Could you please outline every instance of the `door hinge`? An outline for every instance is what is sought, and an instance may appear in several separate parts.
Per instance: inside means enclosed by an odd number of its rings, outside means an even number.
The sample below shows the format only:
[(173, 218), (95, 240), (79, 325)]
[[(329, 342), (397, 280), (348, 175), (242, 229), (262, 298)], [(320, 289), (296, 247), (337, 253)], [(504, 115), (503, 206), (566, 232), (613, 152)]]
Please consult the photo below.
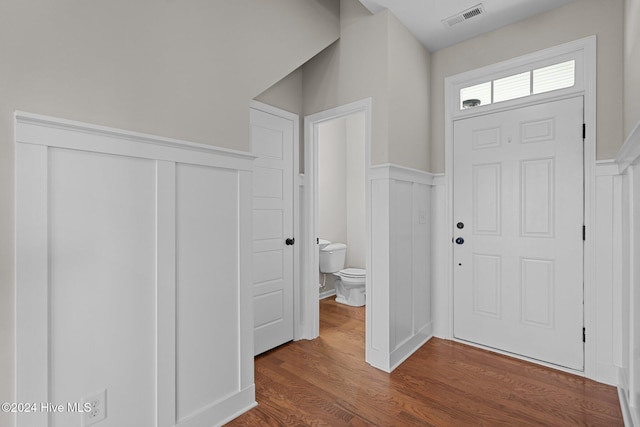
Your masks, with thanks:
[(583, 343), (586, 343), (586, 328), (583, 327), (582, 330), (582, 339)]
[(585, 139), (586, 139), (586, 123), (583, 123), (582, 128), (582, 138)]
[(583, 241), (586, 241), (586, 227), (584, 224), (582, 227), (582, 235)]

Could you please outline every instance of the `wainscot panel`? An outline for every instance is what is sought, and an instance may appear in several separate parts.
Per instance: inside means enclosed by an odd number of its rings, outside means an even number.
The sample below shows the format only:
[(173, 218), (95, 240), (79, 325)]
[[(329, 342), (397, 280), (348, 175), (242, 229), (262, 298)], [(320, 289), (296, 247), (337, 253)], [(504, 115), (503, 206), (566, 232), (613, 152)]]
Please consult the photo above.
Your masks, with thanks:
[(389, 373), (432, 337), (431, 296), (431, 189), (433, 177), (428, 173), (390, 164), (370, 168), (372, 225), (371, 236), (372, 263), (370, 284), (376, 299), (367, 301), (368, 308), (372, 313), (372, 326), (368, 332), (367, 349), (368, 363)]
[(254, 406), (252, 313), (250, 289), (251, 250), (251, 178), (253, 157), (247, 153), (25, 113), (16, 113), (16, 216), (17, 402), (47, 402), (64, 406), (64, 411), (17, 414), (17, 426), (81, 425), (86, 414), (67, 406), (97, 400), (106, 414), (103, 427), (130, 425), (207, 427), (221, 424)]

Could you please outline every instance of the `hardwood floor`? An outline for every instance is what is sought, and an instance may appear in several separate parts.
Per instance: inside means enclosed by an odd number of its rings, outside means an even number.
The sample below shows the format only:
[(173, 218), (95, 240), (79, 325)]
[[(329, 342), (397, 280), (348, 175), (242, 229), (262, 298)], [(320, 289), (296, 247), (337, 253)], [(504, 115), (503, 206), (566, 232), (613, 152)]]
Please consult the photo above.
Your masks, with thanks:
[(568, 426), (579, 425), (602, 426), (622, 426), (623, 422), (616, 389), (576, 376), (454, 342), (433, 338), (392, 373), (387, 374), (372, 367), (364, 361), (364, 307), (358, 308), (341, 305), (329, 298), (321, 301), (321, 332), (318, 340), (291, 342), (255, 358), (255, 378), (258, 406), (228, 424), (232, 426), (372, 426)]

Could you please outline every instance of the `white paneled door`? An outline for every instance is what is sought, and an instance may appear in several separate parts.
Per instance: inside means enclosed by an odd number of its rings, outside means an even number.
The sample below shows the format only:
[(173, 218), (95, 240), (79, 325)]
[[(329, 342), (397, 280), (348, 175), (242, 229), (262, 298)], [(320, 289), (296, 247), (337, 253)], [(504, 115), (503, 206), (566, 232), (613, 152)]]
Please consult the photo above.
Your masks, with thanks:
[(292, 120), (252, 108), (250, 113), (252, 153), (257, 156), (254, 164), (253, 185), (253, 291), (254, 313), (254, 354), (259, 354), (293, 339), (293, 169), (294, 124)]
[(584, 370), (583, 333), (583, 97), (557, 101), (459, 120), (454, 123), (454, 220), (453, 225), (454, 267), (454, 336), (460, 339), (575, 370)]

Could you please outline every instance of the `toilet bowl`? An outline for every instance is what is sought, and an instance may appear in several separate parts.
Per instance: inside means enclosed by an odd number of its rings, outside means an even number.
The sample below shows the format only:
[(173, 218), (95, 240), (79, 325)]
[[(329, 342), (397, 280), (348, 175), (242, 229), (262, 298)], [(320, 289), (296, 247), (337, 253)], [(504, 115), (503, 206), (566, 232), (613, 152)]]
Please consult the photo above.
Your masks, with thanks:
[(365, 305), (365, 301), (366, 275), (365, 270), (356, 268), (345, 268), (346, 245), (342, 243), (331, 243), (323, 246), (320, 250), (320, 272), (325, 273), (331, 273), (335, 275), (336, 302), (353, 306), (361, 306)]
[(356, 268), (347, 268), (333, 274), (339, 279), (334, 282), (336, 290), (336, 302), (352, 306), (364, 306), (366, 301), (365, 288), (366, 290), (366, 274), (365, 270)]

